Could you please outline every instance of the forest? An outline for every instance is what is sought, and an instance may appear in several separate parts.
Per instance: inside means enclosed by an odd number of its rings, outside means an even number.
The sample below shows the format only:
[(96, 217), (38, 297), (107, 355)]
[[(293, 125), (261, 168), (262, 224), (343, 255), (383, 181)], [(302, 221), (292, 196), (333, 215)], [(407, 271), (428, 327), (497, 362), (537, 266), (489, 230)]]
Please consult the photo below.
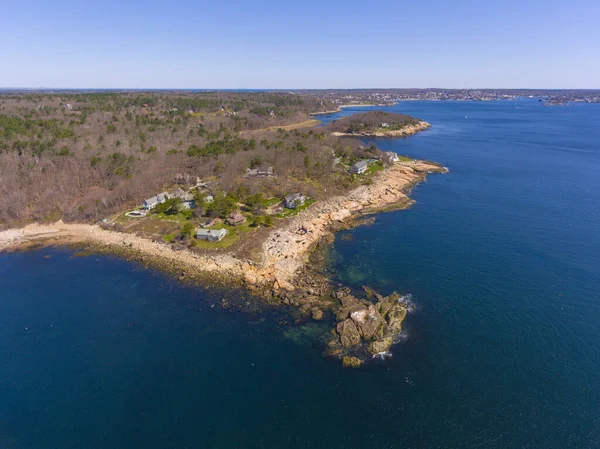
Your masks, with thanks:
[[(175, 177), (183, 175), (209, 181), (214, 191), (221, 193), (234, 192), (242, 200), (258, 193), (266, 198), (300, 191), (317, 199), (343, 191), (358, 182), (339, 163), (349, 163), (361, 157), (373, 157), (378, 151), (375, 147), (364, 148), (358, 140), (336, 138), (329, 134), (330, 129), (322, 127), (307, 129), (285, 130), (276, 127), (308, 121), (311, 112), (336, 108), (326, 99), (297, 93), (171, 92), (63, 93), (3, 93), (0, 97), (0, 227), (18, 226), (33, 221), (67, 220), (93, 222), (124, 209), (138, 207), (144, 199), (173, 186)], [(271, 166), (276, 176), (257, 179), (245, 178), (246, 169)]]
[(328, 127), (329, 132), (337, 132), (351, 134), (358, 134), (384, 128), (391, 131), (401, 129), (409, 125), (414, 125), (419, 123), (419, 119), (407, 115), (382, 111), (370, 111), (365, 113), (356, 114), (333, 121)]

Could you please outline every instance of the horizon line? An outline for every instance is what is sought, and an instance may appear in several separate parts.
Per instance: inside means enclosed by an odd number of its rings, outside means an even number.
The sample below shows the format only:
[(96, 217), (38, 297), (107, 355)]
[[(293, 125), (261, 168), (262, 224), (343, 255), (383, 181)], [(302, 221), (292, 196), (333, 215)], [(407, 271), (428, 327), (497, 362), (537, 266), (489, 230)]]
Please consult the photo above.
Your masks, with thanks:
[(488, 87), (482, 87), (464, 88), (454, 87), (450, 88), (446, 87), (351, 87), (341, 88), (337, 87), (309, 88), (204, 88), (195, 88), (157, 87), (153, 88), (145, 87), (85, 87), (0, 87), (0, 91), (21, 90), (35, 91), (54, 90), (92, 90), (115, 91), (316, 91), (339, 90), (343, 91), (360, 90), (443, 90), (466, 91), (488, 90), (523, 91), (600, 91), (600, 88), (561, 88), (505, 87), (498, 88)]

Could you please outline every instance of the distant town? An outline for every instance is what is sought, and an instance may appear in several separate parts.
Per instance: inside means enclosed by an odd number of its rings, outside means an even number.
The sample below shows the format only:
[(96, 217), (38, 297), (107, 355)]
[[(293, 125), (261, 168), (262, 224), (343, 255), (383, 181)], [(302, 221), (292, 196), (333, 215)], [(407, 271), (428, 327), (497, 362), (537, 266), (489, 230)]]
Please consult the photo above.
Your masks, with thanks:
[(333, 90), (327, 91), (319, 90), (297, 91), (304, 95), (309, 95), (328, 100), (337, 105), (368, 104), (376, 104), (387, 105), (402, 101), (426, 100), (431, 101), (484, 101), (513, 100), (519, 98), (529, 98), (536, 99), (548, 105), (555, 105), (575, 102), (600, 103), (600, 90), (550, 90), (528, 89), (451, 89), (431, 88), (429, 89), (381, 89), (349, 90)]

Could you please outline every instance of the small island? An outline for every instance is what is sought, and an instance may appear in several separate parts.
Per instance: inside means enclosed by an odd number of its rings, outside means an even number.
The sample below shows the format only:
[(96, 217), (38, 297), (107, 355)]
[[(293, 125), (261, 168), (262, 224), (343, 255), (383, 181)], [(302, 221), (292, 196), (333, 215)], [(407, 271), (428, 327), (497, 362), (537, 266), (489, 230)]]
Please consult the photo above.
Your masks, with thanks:
[(370, 111), (365, 113), (356, 114), (336, 120), (329, 125), (329, 129), (332, 135), (340, 137), (377, 137), (381, 138), (390, 137), (394, 138), (411, 136), (432, 126), (424, 121), (405, 114), (392, 113), (383, 111)]

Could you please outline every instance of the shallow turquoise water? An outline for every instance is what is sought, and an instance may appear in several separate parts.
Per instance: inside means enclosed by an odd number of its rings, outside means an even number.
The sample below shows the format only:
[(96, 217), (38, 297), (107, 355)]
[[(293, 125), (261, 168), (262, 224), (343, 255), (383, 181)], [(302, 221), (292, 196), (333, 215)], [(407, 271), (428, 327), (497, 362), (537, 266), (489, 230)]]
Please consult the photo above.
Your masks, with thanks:
[(163, 275), (111, 257), (75, 257), (67, 249), (0, 255), (0, 448), (279, 448), (600, 448), (600, 273), (598, 220), (600, 216), (600, 105), (545, 107), (532, 100), (514, 102), (474, 103), (408, 102), (390, 109), (421, 117), (434, 125), (431, 130), (407, 139), (378, 141), (382, 148), (438, 161), (452, 169), (449, 175), (433, 175), (412, 192), (417, 204), (410, 210), (378, 215), (374, 225), (348, 231), (353, 240), (337, 238), (332, 252), (336, 277), (356, 288), (366, 283), (386, 293), (396, 290), (412, 294), (416, 309), (408, 318), (405, 339), (393, 348), (393, 358), (354, 372), (324, 359), (309, 337), (279, 326), (276, 321), (211, 307), (224, 294), (183, 286)]

